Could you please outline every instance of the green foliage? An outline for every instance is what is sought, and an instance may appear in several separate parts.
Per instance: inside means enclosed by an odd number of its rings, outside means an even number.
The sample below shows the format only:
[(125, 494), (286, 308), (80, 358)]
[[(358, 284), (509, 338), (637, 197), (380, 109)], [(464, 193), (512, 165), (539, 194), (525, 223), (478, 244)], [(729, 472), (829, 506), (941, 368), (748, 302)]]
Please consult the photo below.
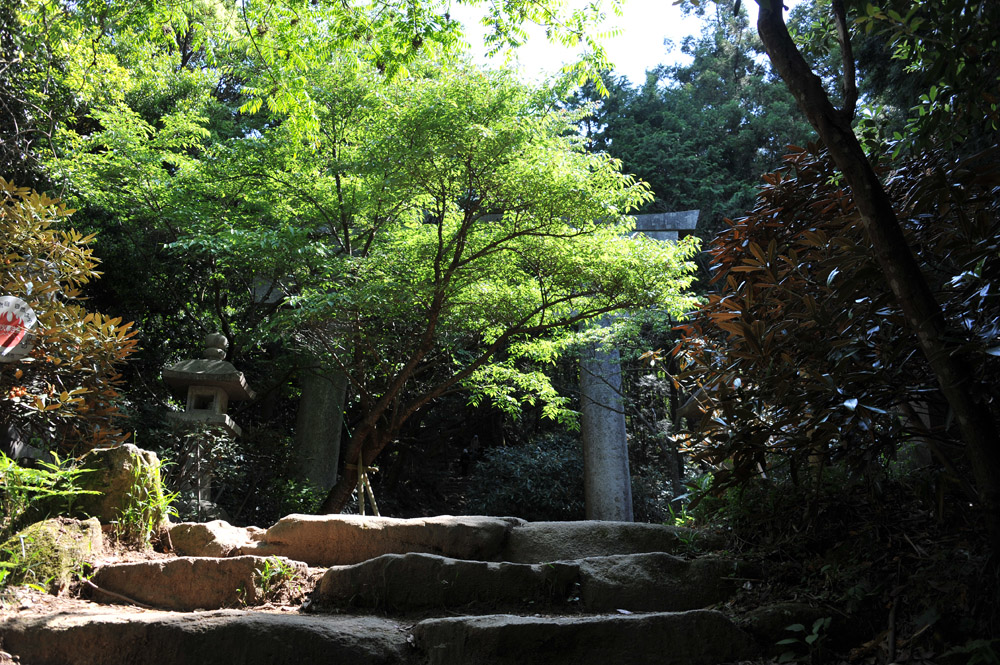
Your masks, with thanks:
[(810, 663), (822, 662), (823, 642), (832, 620), (830, 616), (814, 620), (810, 631), (804, 624), (793, 624), (786, 627), (786, 631), (793, 633), (794, 637), (785, 638), (777, 642), (777, 646), (789, 646), (794, 648), (782, 653), (778, 660), (779, 664), (798, 660), (801, 656), (806, 656)]
[(700, 209), (702, 228), (715, 232), (724, 217), (736, 216), (753, 205), (760, 174), (778, 166), (787, 144), (804, 142), (813, 134), (780, 80), (776, 80), (761, 59), (762, 47), (744, 13), (733, 17), (731, 3), (720, 3), (707, 15), (701, 37), (686, 39), (681, 50), (693, 60), (689, 65), (661, 66), (648, 70), (645, 83), (630, 86), (624, 78), (609, 82), (610, 96), (602, 98), (586, 87), (582, 98), (597, 105), (592, 114), (585, 119), (585, 129), (592, 148), (622, 160), (625, 172), (633, 173), (650, 184), (656, 198), (642, 209), (646, 212)]
[(60, 464), (57, 458), (55, 463), (39, 461), (36, 468), (23, 467), (0, 452), (0, 543), (31, 521), (44, 518), (50, 515), (67, 514), (71, 512), (74, 499), (83, 494), (96, 494), (97, 492), (84, 490), (79, 487), (78, 479), (87, 470), (68, 465)]
[(277, 507), (276, 512), (282, 516), (290, 514), (311, 514), (316, 512), (324, 495), (323, 491), (308, 483), (287, 479), (277, 479), (269, 493), (273, 497)]
[(263, 600), (268, 602), (277, 600), (279, 596), (297, 576), (297, 572), (293, 565), (284, 559), (274, 556), (265, 558), (261, 567), (255, 569), (254, 582)]
[(18, 586), (27, 586), (39, 591), (48, 592), (55, 576), (46, 559), (48, 554), (43, 548), (37, 547), (34, 537), (24, 537), (5, 542), (0, 549), (0, 601), (9, 587)]
[[(682, 357), (688, 378), (707, 389), (705, 401), (709, 407), (700, 425), (705, 438), (698, 444), (699, 458), (728, 467), (716, 473), (717, 488), (743, 481), (773, 467), (788, 464), (792, 474), (808, 463), (815, 469), (843, 457), (860, 469), (893, 457), (904, 439), (918, 436), (932, 444), (945, 433), (937, 387), (926, 365), (917, 360), (916, 344), (881, 274), (848, 193), (836, 186), (832, 164), (819, 150), (804, 150), (789, 157), (794, 170), (769, 175), (757, 207), (749, 216), (732, 222), (730, 231), (717, 239), (712, 248), (718, 294), (711, 294), (696, 323), (688, 327)], [(995, 251), (1000, 208), (990, 192), (1000, 171), (990, 157), (948, 164), (939, 155), (902, 165), (887, 179), (922, 264), (936, 272), (934, 288), (984, 379), (996, 372), (995, 337), (1000, 302), (983, 280), (1000, 268)], [(953, 464), (961, 461), (946, 449), (934, 446), (939, 458)], [(931, 413), (930, 423), (919, 419), (917, 409)], [(996, 403), (995, 396), (984, 399), (983, 408)]]
[(565, 434), (548, 434), (530, 443), (517, 446), (491, 448), (485, 451), (482, 459), (474, 467), (468, 504), (469, 511), (474, 514), (514, 516), (529, 520), (567, 520), (584, 519), (583, 468), (582, 446), (578, 439)]
[(213, 501), (225, 511), (228, 521), (234, 524), (271, 524), (289, 513), (314, 513), (322, 497), (319, 490), (307, 483), (293, 479), (297, 469), (296, 452), (291, 437), (282, 435), (273, 428), (247, 428), (238, 441), (214, 428), (192, 428), (189, 424), (183, 427), (159, 427), (148, 430), (144, 440), (147, 447), (157, 452), (162, 460), (164, 486), (171, 491), (179, 518), (183, 520), (203, 520), (192, 484), (196, 467), (212, 475)]
[(140, 549), (147, 547), (155, 534), (159, 531), (171, 515), (177, 516), (177, 512), (172, 506), (178, 495), (174, 493), (164, 492), (161, 480), (161, 472), (162, 462), (153, 469), (134, 464), (133, 482), (114, 526), (114, 534), (118, 541)]
[(211, 477), (216, 489), (228, 487), (239, 471), (244, 453), (236, 443), (234, 437), (220, 428), (205, 424), (182, 422), (148, 432), (148, 441), (162, 460), (164, 486), (172, 488), (177, 505), (177, 514), (183, 521), (199, 521), (204, 519), (203, 508), (198, 501), (199, 488), (196, 481), (200, 477)]
[(893, 140), (902, 147), (918, 151), (933, 147), (943, 147), (967, 152), (980, 150), (995, 144), (995, 138), (1000, 127), (1000, 70), (997, 66), (1000, 47), (995, 28), (1000, 19), (1000, 7), (995, 3), (972, 0), (937, 0), (914, 3), (906, 2), (862, 3), (855, 24), (868, 35), (875, 35), (884, 45), (884, 50), (876, 56), (883, 59), (888, 55), (902, 67), (911, 84), (902, 88), (911, 95), (902, 99), (891, 89), (882, 91), (889, 100), (905, 105), (909, 113), (905, 128), (894, 133)]
[[(338, 58), (348, 69), (372, 69), (389, 82), (419, 73), (424, 59), (456, 56), (463, 50), (463, 25), (451, 17), (449, 5), (438, 1), (367, 3), (287, 0), (262, 4), (207, 0), (180, 3), (78, 2), (67, 5), (53, 0), (15, 4), (6, 17), (16, 29), (2, 32), (3, 62), (20, 66), (18, 46), (31, 56), (22, 67), (15, 67), (12, 80), (28, 84), (25, 97), (14, 96), (15, 111), (30, 103), (49, 112), (44, 122), (27, 123), (29, 144), (63, 123), (72, 124), (86, 114), (85, 104), (118, 100), (146, 84), (135, 81), (155, 72), (162, 79), (178, 73), (210, 72), (222, 80), (213, 94), (228, 99), (231, 111), (280, 120), (289, 129), (295, 141), (309, 141), (322, 134), (320, 119), (325, 105), (313, 85), (316, 76)], [(573, 8), (552, 0), (537, 2), (517, 1), (489, 5), (484, 20), (490, 52), (495, 53), (518, 46), (526, 39), (525, 23), (544, 24), (549, 41), (586, 48), (587, 55), (579, 62), (566, 68), (565, 78), (572, 81), (599, 80), (598, 72), (609, 63), (598, 38), (598, 24), (603, 17), (598, 6)]]
[[(673, 479), (664, 467), (671, 462), (664, 460), (659, 463), (633, 469), (631, 476), (631, 489), (634, 520), (638, 522), (663, 523), (671, 523), (681, 526), (688, 526), (683, 506), (677, 509), (672, 502), (675, 497)], [(630, 463), (632, 457), (630, 448)]]
[(17, 186), (0, 178), (0, 293), (19, 297), (32, 307), (39, 321), (32, 331), (37, 337), (29, 355), (17, 362), (0, 364), (0, 423), (15, 425), (23, 436), (35, 435), (46, 448), (65, 443), (94, 447), (123, 441), (127, 436), (115, 427), (114, 420), (118, 415), (118, 367), (136, 347), (132, 324), (83, 309), (81, 288), (99, 276), (89, 244), (93, 237), (60, 228), (64, 219), (74, 212), (58, 201)]

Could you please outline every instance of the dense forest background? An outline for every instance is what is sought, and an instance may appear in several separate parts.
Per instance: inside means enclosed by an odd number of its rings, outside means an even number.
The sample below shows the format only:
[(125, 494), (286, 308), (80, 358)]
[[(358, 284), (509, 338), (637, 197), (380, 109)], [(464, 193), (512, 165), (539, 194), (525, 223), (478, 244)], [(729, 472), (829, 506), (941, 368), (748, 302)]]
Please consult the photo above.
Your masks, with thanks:
[[(980, 0), (812, 0), (784, 16), (779, 3), (762, 0), (757, 27), (738, 3), (686, 0), (684, 10), (702, 17), (702, 32), (683, 42), (689, 65), (650, 65), (644, 83), (615, 76), (598, 43), (564, 78), (539, 84), (473, 65), (446, 6), (420, 2), (371, 6), (321, 2), (233, 3), (226, 0), (126, 3), (0, 1), (0, 165), (4, 196), (1, 291), (31, 301), (43, 323), (30, 360), (0, 366), (0, 433), (69, 459), (88, 448), (129, 439), (160, 454), (173, 489), (181, 491), (194, 458), (214, 475), (210, 505), (180, 496), (183, 516), (221, 515), (238, 524), (267, 524), (290, 512), (357, 510), (357, 469), (369, 468), (383, 514), (493, 513), (540, 519), (583, 518), (582, 459), (576, 426), (579, 349), (598, 342), (621, 350), (635, 513), (641, 520), (704, 523), (728, 529), (735, 547), (757, 552), (787, 583), (875, 622), (883, 608), (903, 606), (910, 661), (950, 656), (997, 663), (997, 554), (1000, 537), (1000, 442), (996, 376), (1000, 367), (1000, 163), (997, 152), (1000, 94), (1000, 6)], [(184, 404), (160, 379), (164, 366), (200, 355), (203, 337), (220, 331), (256, 396), (229, 408), (243, 435), (177, 429), (163, 418)], [(544, 3), (512, 2), (487, 9), (491, 48), (516, 47), (524, 21), (545, 23), (559, 40), (590, 40), (592, 15)], [(628, 237), (630, 214), (700, 209), (697, 233), (675, 245)], [(317, 448), (335, 475), (318, 473)]]

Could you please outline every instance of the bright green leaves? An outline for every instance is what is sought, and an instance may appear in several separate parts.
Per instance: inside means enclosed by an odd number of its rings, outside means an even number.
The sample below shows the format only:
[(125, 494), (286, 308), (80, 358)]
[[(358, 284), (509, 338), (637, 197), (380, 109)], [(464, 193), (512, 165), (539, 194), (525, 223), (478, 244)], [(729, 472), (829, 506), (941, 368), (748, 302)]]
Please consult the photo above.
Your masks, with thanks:
[[(237, 66), (246, 73), (242, 91), (247, 95), (240, 112), (256, 113), (266, 109), (270, 115), (290, 124), (294, 133), (303, 138), (313, 137), (320, 130), (323, 107), (316, 97), (315, 81), (335, 58), (353, 70), (371, 67), (388, 82), (418, 76), (428, 60), (440, 61), (456, 56), (463, 46), (461, 24), (451, 17), (449, 4), (435, 0), (419, 2), (353, 4), (338, 2), (244, 4), (239, 11), (245, 28), (238, 47), (245, 56), (245, 63)], [(491, 4), (483, 21), (489, 31), (487, 44), (490, 54), (515, 47), (526, 41), (525, 23), (546, 24), (550, 39), (570, 45), (586, 44), (588, 53), (581, 62), (572, 66), (572, 74), (581, 81), (600, 80), (599, 72), (609, 66), (595, 28), (603, 17), (599, 6), (570, 10), (557, 1), (529, 2), (516, 0)]]
[(986, 146), (981, 137), (995, 134), (1000, 127), (1000, 76), (990, 63), (996, 61), (1000, 47), (995, 27), (1000, 19), (1000, 6), (991, 2), (968, 2), (964, 0), (948, 0), (941, 2), (886, 2), (877, 7), (869, 3), (857, 20), (857, 26), (885, 41), (893, 59), (900, 61), (916, 94), (900, 101), (911, 108), (905, 129), (894, 136), (897, 146), (913, 149), (922, 149), (928, 146), (953, 146), (969, 141)]
[[(534, 93), (505, 73), (465, 72), (394, 83), (368, 102), (363, 123), (338, 136), (338, 154), (351, 156), (337, 161), (338, 192), (355, 192), (353, 202), (338, 209), (350, 217), (342, 233), (350, 239), (351, 257), (329, 263), (323, 281), (297, 298), (299, 324), (325, 340), (325, 347), (373, 396), (410, 379), (408, 373), (439, 377), (440, 384), (415, 388), (413, 396), (461, 383), (511, 408), (525, 399), (542, 399), (556, 415), (562, 406), (532, 362), (549, 362), (574, 334), (578, 323), (607, 312), (646, 306), (664, 307), (680, 313), (694, 304), (683, 294), (695, 241), (675, 246), (626, 237), (631, 228), (623, 213), (649, 198), (647, 189), (619, 171), (618, 161), (584, 152), (563, 116), (544, 111)], [(333, 152), (321, 143), (316, 156)]]

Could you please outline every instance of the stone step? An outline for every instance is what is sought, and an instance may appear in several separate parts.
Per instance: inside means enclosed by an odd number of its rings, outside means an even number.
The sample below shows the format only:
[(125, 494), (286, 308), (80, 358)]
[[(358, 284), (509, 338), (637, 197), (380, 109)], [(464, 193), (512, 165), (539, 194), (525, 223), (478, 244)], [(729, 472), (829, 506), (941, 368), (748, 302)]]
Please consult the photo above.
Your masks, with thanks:
[(311, 606), (320, 611), (360, 608), (392, 612), (408, 612), (462, 607), (464, 611), (495, 612), (499, 609), (526, 608), (536, 604), (543, 607), (564, 606), (575, 591), (579, 576), (578, 566), (572, 563), (520, 564), (463, 560), (420, 553), (404, 554), (386, 554), (355, 565), (330, 567), (325, 573), (313, 593)]
[(269, 555), (283, 556), (315, 566), (351, 565), (385, 554), (430, 553), (458, 559), (531, 563), (620, 554), (706, 550), (718, 545), (718, 538), (694, 530), (655, 524), (587, 521), (527, 523), (516, 518), (474, 516), (462, 517), (445, 516), (411, 519), (348, 515), (289, 515), (265, 531), (238, 529), (220, 521), (207, 524), (186, 523), (173, 526), (169, 533), (177, 554), (194, 556)]
[(412, 553), (383, 555), (355, 565), (331, 567), (326, 571), (312, 596), (313, 606), (320, 610), (360, 608), (392, 612), (411, 612), (437, 608), (462, 608), (464, 612), (510, 610), (533, 611), (543, 608), (597, 612), (613, 610), (646, 611), (677, 611), (702, 608), (727, 600), (737, 588), (740, 565), (732, 560), (710, 557), (686, 560), (664, 553), (630, 554), (533, 564), (460, 560), (434, 555)]
[(308, 569), (304, 563), (276, 557), (239, 556), (232, 558), (188, 557), (106, 565), (97, 569), (91, 579), (92, 599), (98, 602), (120, 603), (129, 601), (157, 609), (185, 611), (254, 606), (270, 602), (298, 603), (310, 588), (306, 588)]
[(632, 665), (714, 665), (749, 659), (758, 654), (751, 639), (718, 611), (702, 610), (674, 613), (556, 617), (497, 615), (427, 619), (410, 628), (388, 619), (373, 617), (285, 614), (232, 610), (186, 613), (95, 608), (86, 611), (0, 620), (5, 649), (31, 665), (192, 665), (230, 663), (249, 665), (299, 665), (303, 663), (350, 663), (354, 665), (523, 665), (527, 663), (590, 665), (625, 663)]
[(396, 665), (419, 662), (404, 627), (394, 621), (373, 617), (347, 617), (222, 610), (210, 612), (178, 613), (159, 611), (142, 611), (92, 606), (93, 610), (44, 616), (9, 618), (0, 622), (0, 632), (5, 650), (18, 656), (21, 662), (31, 665), (216, 665), (230, 663), (245, 665), (301, 665), (305, 663), (349, 663), (353, 665)]
[(499, 558), (510, 562), (529, 563), (612, 555), (657, 552), (674, 553), (686, 551), (707, 551), (722, 545), (722, 540), (714, 534), (689, 529), (658, 524), (601, 521), (569, 521), (565, 522), (524, 522), (512, 528), (507, 542)]
[(752, 640), (721, 613), (710, 610), (693, 610), (689, 612), (577, 617), (533, 617), (497, 615), (429, 619), (416, 624), (412, 630), (427, 665), (523, 665), (527, 663), (544, 663), (548, 665), (605, 665), (612, 663), (635, 665), (712, 665), (735, 662), (755, 657), (757, 650)]
[(410, 519), (352, 515), (291, 515), (283, 518), (261, 535), (239, 547), (240, 553), (264, 556), (283, 556), (315, 566), (350, 565), (385, 554), (417, 552), (430, 553), (464, 559), (483, 560), (495, 559), (503, 549), (510, 529), (522, 521), (515, 518), (442, 516)]

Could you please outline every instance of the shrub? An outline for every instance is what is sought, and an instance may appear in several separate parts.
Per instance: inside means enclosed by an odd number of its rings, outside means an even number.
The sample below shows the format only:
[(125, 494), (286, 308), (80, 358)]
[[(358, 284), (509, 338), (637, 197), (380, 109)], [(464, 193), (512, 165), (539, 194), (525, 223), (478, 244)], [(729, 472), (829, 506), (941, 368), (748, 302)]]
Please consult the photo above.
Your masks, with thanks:
[(634, 519), (637, 522), (661, 523), (674, 520), (671, 510), (671, 502), (674, 498), (672, 483), (667, 471), (660, 466), (648, 466), (640, 469), (631, 476), (631, 488)]
[[(719, 490), (785, 467), (795, 480), (800, 469), (816, 470), (842, 459), (859, 471), (893, 458), (903, 443), (918, 437), (929, 443), (939, 458), (957, 465), (961, 458), (950, 450), (946, 405), (878, 265), (849, 192), (841, 186), (829, 155), (815, 147), (788, 155), (789, 169), (766, 176), (756, 208), (713, 242), (711, 249), (716, 289), (693, 321), (681, 327), (686, 335), (677, 352), (685, 380), (700, 388), (708, 410), (700, 425), (700, 439), (693, 441), (696, 457), (718, 467), (713, 488)], [(982, 386), (982, 409), (996, 409), (998, 394), (994, 380), (1000, 363), (995, 346), (1000, 317), (1000, 298), (992, 286), (1000, 272), (997, 237), (1000, 232), (1000, 202), (995, 195), (1000, 163), (987, 156), (955, 162), (937, 154), (900, 165), (885, 177), (907, 235), (941, 303), (977, 372), (972, 379)]]
[(0, 179), (0, 295), (12, 295), (30, 304), (38, 318), (35, 343), (29, 355), (14, 363), (0, 363), (0, 425), (14, 425), (24, 437), (54, 443), (81, 444), (88, 448), (118, 444), (128, 437), (112, 424), (118, 413), (116, 386), (121, 382), (117, 368), (136, 347), (132, 325), (85, 310), (80, 304), (82, 287), (99, 276), (89, 243), (94, 236), (84, 236), (72, 229), (59, 229), (64, 219), (74, 212), (58, 201)]
[(472, 513), (491, 515), (514, 516), (529, 520), (576, 520), (584, 517), (583, 457), (580, 440), (566, 434), (554, 433), (545, 435), (525, 445), (487, 449), (473, 471), (468, 506)]

